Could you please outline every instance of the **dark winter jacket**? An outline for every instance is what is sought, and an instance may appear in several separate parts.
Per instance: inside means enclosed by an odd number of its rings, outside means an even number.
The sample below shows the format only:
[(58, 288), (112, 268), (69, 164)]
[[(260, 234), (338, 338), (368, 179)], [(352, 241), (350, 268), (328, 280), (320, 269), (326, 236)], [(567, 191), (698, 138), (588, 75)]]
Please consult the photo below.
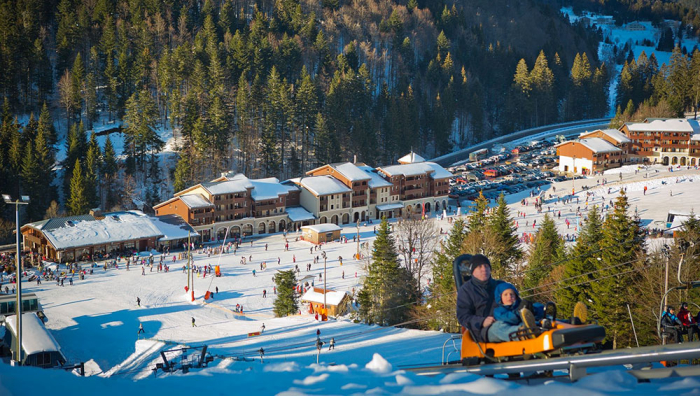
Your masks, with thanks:
[(487, 334), (488, 327), (484, 328), (482, 324), (487, 317), (493, 315), (494, 310), (497, 306), (494, 296), (495, 288), (504, 281), (499, 281), (492, 279), (484, 283), (472, 277), (469, 281), (465, 282), (458, 291), (457, 306), (457, 317), (460, 324), (470, 331), (472, 337), (478, 342), (484, 342), (488, 341)]
[(679, 319), (676, 315), (669, 312), (670, 311), (665, 311), (662, 316), (661, 325), (669, 327), (673, 326), (682, 325), (681, 321)]
[[(522, 321), (518, 313), (521, 303), (521, 299), (517, 290), (512, 284), (506, 282), (502, 282), (495, 288), (494, 297), (498, 305), (494, 310), (494, 317), (496, 321), (500, 321), (512, 325), (519, 325)], [(501, 298), (502, 293), (509, 289), (513, 290), (516, 296), (516, 301), (510, 305), (503, 305)]]

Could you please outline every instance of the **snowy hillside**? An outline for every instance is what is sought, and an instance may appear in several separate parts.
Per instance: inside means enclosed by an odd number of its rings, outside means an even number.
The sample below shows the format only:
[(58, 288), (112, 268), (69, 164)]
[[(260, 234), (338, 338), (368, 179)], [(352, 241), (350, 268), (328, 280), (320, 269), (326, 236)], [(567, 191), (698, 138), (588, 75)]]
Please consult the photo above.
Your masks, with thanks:
[[(287, 235), (291, 250), (284, 252), (284, 235), (274, 234), (243, 244), (236, 254), (210, 255), (200, 251), (195, 252), (195, 266), (221, 265), (223, 277), (196, 277), (194, 283), (196, 302), (191, 302), (184, 289), (188, 281), (182, 270), (184, 260), (173, 261), (173, 254), (163, 259), (171, 267), (169, 272), (157, 272), (158, 255), (153, 271), (132, 265), (128, 272), (123, 263), (116, 269), (93, 268), (94, 273), (63, 287), (47, 281), (40, 285), (24, 281), (24, 292), (37, 292), (48, 318), (47, 325), (71, 363), (86, 362), (86, 379), (63, 371), (13, 367), (0, 363), (0, 395), (36, 394), (54, 391), (58, 383), (73, 394), (145, 394), (166, 391), (171, 394), (202, 392), (218, 394), (375, 394), (538, 394), (549, 392), (586, 395), (595, 394), (682, 394), (696, 392), (700, 385), (697, 379), (671, 379), (639, 384), (621, 368), (611, 368), (570, 385), (553, 381), (532, 386), (466, 374), (457, 374), (423, 377), (400, 370), (405, 365), (435, 365), (440, 363), (443, 343), (450, 338), (449, 334), (352, 323), (351, 316), (320, 323), (302, 308), (302, 314), (284, 318), (274, 318), (272, 312), (274, 297), (272, 277), (278, 269), (287, 270), (299, 265), (301, 276), (312, 275), (316, 286), (322, 285), (323, 264), (312, 264), (311, 272), (304, 269), (321, 251), (310, 252), (311, 243), (295, 240), (296, 234)], [(700, 195), (700, 176), (696, 170), (684, 170), (671, 173), (665, 168), (654, 168), (636, 173), (631, 166), (601, 177), (577, 180), (577, 190), (584, 185), (591, 187), (595, 203), (606, 202), (615, 196), (621, 185), (626, 186), (632, 207), (639, 211), (643, 223), (651, 225), (663, 222), (669, 209), (694, 210), (698, 202), (688, 197)], [(358, 290), (363, 275), (362, 262), (351, 259), (356, 247), (352, 240), (358, 229), (351, 226), (343, 228), (342, 234), (350, 239), (348, 243), (333, 242), (323, 247), (328, 256), (327, 271), (328, 288), (350, 292)], [(160, 351), (207, 345), (214, 359), (207, 368), (169, 374), (152, 370), (161, 360)], [(527, 220), (542, 219), (532, 205), (522, 206), (519, 202), (528, 194), (508, 196), (512, 213), (524, 212)], [(561, 211), (563, 217), (555, 220), (562, 233), (574, 233), (565, 224), (565, 218), (574, 218), (574, 205), (555, 204), (553, 198), (550, 211)], [(317, 365), (315, 342), (318, 329), (322, 340), (336, 339), (335, 351), (324, 346)], [(571, 191), (572, 181), (557, 184), (545, 192), (556, 197)], [(360, 226), (361, 242), (372, 242), (376, 223)], [(518, 233), (537, 231), (520, 219)], [(204, 293), (218, 289), (218, 293), (208, 301), (203, 300)], [(445, 231), (450, 227), (445, 219), (438, 223)], [(236, 304), (243, 304), (243, 314), (235, 312)], [(266, 352), (262, 364), (258, 351), (262, 347)], [(264, 322), (265, 330), (261, 335), (248, 335), (261, 330)], [(143, 324), (145, 334), (138, 335), (139, 324)], [(175, 360), (184, 358), (179, 352), (173, 355)], [(608, 185), (594, 187), (605, 179)], [(249, 264), (240, 264), (244, 256)], [(665, 205), (657, 205), (662, 197)], [(338, 256), (344, 257), (341, 267)], [(624, 184), (618, 183), (620, 173)]]

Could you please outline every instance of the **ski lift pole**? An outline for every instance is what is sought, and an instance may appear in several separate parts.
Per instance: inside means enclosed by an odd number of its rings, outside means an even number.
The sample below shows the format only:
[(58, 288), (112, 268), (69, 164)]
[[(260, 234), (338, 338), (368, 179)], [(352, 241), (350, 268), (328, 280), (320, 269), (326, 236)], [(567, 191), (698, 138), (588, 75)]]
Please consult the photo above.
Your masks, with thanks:
[(188, 236), (187, 255), (187, 280), (188, 284), (187, 285), (189, 291), (191, 289), (190, 282), (190, 264), (189, 255), (190, 243), (191, 233), (192, 232), (188, 231)]
[(631, 323), (637, 347), (639, 347), (639, 344), (637, 335), (633, 319), (631, 311), (629, 304), (626, 304), (630, 318)]

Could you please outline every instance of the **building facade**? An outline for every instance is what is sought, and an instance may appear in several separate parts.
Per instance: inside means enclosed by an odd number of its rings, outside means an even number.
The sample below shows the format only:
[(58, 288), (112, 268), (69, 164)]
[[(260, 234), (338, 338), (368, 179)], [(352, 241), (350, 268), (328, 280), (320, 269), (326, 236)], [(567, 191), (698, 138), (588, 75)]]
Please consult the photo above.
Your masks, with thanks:
[(695, 166), (700, 164), (700, 126), (697, 120), (687, 119), (650, 119), (640, 123), (627, 123), (619, 129), (631, 140), (630, 158), (641, 163), (689, 166)]
[(225, 174), (211, 182), (201, 183), (176, 193), (174, 197), (153, 207), (157, 214), (177, 214), (188, 221), (202, 236), (203, 241), (223, 240), (227, 232), (234, 237), (295, 230), (307, 225), (332, 223), (337, 225), (368, 221), (374, 219), (398, 217), (407, 213), (428, 213), (446, 208), (451, 173), (435, 163), (427, 162), (414, 152), (398, 160), (400, 164), (376, 169), (366, 165), (347, 162), (325, 165), (308, 171), (305, 176), (280, 182), (276, 178), (260, 179), (249, 179), (241, 174)]

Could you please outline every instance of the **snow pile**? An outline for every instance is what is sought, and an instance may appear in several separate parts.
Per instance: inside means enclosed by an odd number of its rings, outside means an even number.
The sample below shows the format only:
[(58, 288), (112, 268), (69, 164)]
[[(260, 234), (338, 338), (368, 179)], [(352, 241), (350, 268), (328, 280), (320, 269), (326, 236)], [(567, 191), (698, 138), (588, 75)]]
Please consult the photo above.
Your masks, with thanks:
[(383, 357), (377, 353), (375, 353), (372, 360), (364, 367), (372, 372), (379, 373), (389, 373), (392, 369), (392, 365), (387, 361)]

